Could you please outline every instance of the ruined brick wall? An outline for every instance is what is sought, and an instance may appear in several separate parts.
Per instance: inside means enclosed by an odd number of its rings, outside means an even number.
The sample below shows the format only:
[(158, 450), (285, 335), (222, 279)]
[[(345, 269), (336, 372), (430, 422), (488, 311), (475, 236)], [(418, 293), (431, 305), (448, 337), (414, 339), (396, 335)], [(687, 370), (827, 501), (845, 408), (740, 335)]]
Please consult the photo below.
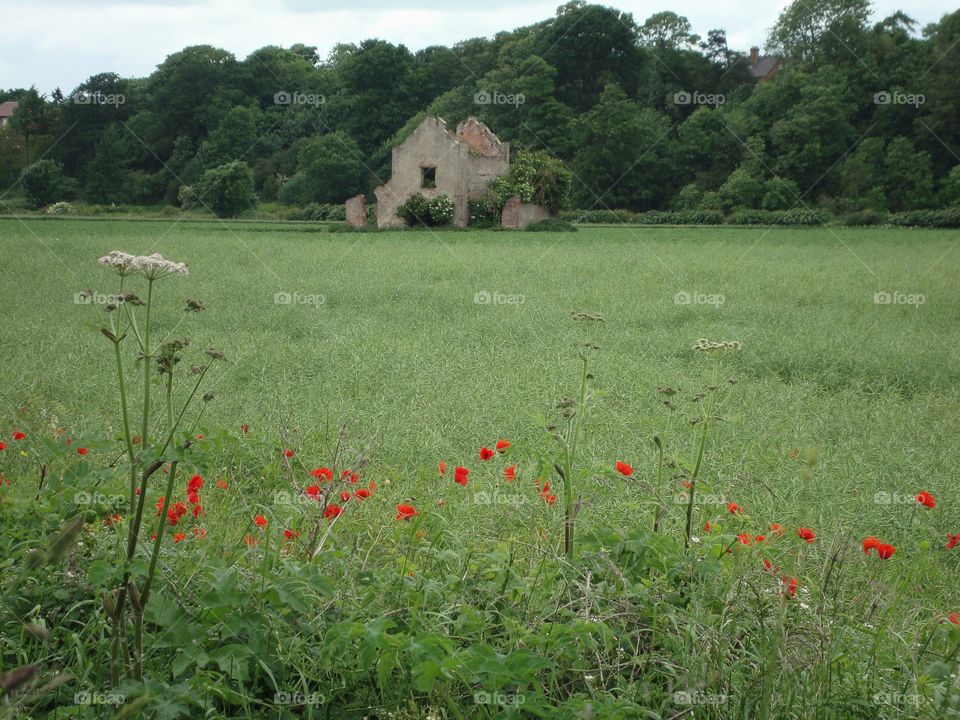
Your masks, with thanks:
[[(472, 117), (460, 124), (456, 135), (451, 134), (443, 120), (428, 116), (401, 145), (393, 149), (392, 162), (392, 175), (389, 181), (375, 190), (377, 198), (377, 223), (380, 228), (402, 226), (404, 221), (396, 215), (396, 209), (412, 195), (418, 192), (429, 199), (441, 193), (446, 195), (454, 202), (454, 225), (466, 226), (469, 219), (468, 201), (483, 194), (494, 179), (506, 173), (509, 168), (509, 144), (503, 143), (484, 125)], [(424, 167), (435, 167), (435, 188), (422, 187), (422, 172)]]
[(365, 195), (361, 194), (349, 199), (345, 203), (345, 219), (348, 225), (355, 227), (363, 227), (366, 223), (366, 216)]

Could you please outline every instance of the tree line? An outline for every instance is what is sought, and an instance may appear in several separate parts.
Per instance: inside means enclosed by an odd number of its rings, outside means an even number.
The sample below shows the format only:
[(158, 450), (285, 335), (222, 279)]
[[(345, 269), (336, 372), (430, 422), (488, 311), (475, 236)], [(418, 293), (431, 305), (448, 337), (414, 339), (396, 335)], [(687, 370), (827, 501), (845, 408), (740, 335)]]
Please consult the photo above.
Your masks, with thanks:
[(0, 100), (20, 101), (11, 121), (0, 131), (0, 177), (41, 204), (69, 198), (95, 204), (198, 204), (223, 181), (243, 185), (239, 202), (338, 203), (359, 192), (369, 192), (390, 177), (390, 150), (429, 112), (454, 124), (474, 114), (518, 152), (548, 153), (570, 169), (570, 206), (586, 210), (784, 210), (798, 206), (821, 206), (837, 212), (922, 210), (960, 204), (960, 10), (922, 28), (902, 11), (872, 23), (868, 0), (802, 0), (785, 8), (766, 40), (765, 54), (778, 58), (779, 70), (766, 80), (754, 78), (748, 54), (731, 49), (721, 28), (699, 37), (686, 18), (664, 11), (641, 22), (615, 8), (575, 1), (559, 7), (554, 16), (524, 28), (416, 51), (378, 39), (336, 46), (325, 59), (312, 46), (263, 47), (240, 61), (227, 50), (198, 45), (170, 55), (147, 78), (125, 78), (111, 72), (94, 75), (68, 93), (40, 94), (35, 88), (0, 91)]

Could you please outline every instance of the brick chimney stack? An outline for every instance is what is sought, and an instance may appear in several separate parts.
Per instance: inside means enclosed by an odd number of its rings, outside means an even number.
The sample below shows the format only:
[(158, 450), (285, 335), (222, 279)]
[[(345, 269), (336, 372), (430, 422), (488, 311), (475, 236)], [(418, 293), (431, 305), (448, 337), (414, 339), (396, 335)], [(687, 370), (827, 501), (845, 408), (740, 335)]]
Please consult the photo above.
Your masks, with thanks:
[(756, 45), (750, 48), (750, 65), (754, 66), (758, 63), (759, 57), (759, 49)]

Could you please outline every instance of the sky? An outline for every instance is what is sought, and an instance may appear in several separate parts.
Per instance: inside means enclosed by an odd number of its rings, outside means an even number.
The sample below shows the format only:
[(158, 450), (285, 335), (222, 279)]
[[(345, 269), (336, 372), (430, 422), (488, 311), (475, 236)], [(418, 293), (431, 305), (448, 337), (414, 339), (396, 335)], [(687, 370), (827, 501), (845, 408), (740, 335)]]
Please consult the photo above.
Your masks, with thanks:
[[(207, 44), (226, 49), (240, 59), (261, 46), (302, 44), (316, 46), (323, 58), (337, 42), (352, 43), (375, 37), (405, 45), (413, 51), (433, 44), (450, 45), (470, 37), (487, 36), (552, 17), (561, 1), (489, 0), (464, 4), (443, 0), (0, 0), (0, 88), (36, 86), (44, 94), (59, 86), (66, 94), (94, 73), (115, 72), (124, 77), (145, 77), (168, 55), (190, 45)], [(689, 19), (695, 32), (705, 36), (709, 29), (725, 28), (730, 48), (746, 51), (752, 44), (762, 47), (768, 31), (788, 1), (765, 3), (748, 0), (676, 0), (656, 2), (649, 0), (598, 0), (631, 13), (639, 23), (656, 12), (669, 9)], [(902, 0), (874, 0), (874, 19), (879, 20), (901, 8), (923, 26), (956, 9), (956, 0), (924, 0), (920, 3), (906, 3)]]

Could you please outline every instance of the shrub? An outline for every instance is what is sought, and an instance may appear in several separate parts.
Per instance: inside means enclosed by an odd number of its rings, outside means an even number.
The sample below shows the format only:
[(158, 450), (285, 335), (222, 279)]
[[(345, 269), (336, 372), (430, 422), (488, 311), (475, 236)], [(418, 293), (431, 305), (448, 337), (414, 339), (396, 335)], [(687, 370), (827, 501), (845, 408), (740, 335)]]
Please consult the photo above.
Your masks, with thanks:
[(718, 194), (724, 210), (730, 210), (739, 208), (746, 209), (753, 209), (759, 207), (763, 197), (764, 187), (761, 181), (751, 176), (748, 171), (742, 168), (734, 170), (720, 188)]
[(703, 196), (698, 206), (698, 209), (703, 210), (709, 210), (718, 211), (723, 210), (723, 203), (718, 192), (708, 191)]
[(432, 225), (437, 226), (447, 225), (452, 222), (454, 214), (454, 205), (451, 199), (445, 194), (440, 194), (433, 198), (429, 203), (429, 214)]
[(424, 196), (419, 193), (415, 193), (396, 209), (397, 215), (403, 219), (409, 225), (427, 225), (431, 222), (430, 213), (430, 203)]
[(764, 185), (764, 193), (761, 205), (764, 210), (786, 210), (793, 207), (801, 197), (799, 187), (796, 182), (788, 178), (778, 178), (769, 179)]
[(896, 213), (890, 216), (890, 224), (905, 227), (922, 227), (953, 228), (960, 227), (960, 207), (953, 207), (941, 210), (919, 210)]
[(733, 213), (726, 218), (727, 224), (740, 225), (773, 225), (796, 226), (811, 226), (823, 224), (827, 221), (827, 217), (822, 211), (804, 208), (795, 208), (785, 211), (752, 210), (746, 209)]
[(199, 199), (196, 192), (192, 186), (184, 185), (179, 188), (177, 199), (178, 199), (178, 203), (182, 209), (187, 210), (194, 209), (199, 203)]
[(53, 204), (47, 207), (46, 213), (50, 215), (63, 215), (71, 213), (73, 211), (73, 207), (69, 202), (61, 201)]
[(204, 172), (196, 186), (197, 195), (219, 218), (236, 217), (256, 206), (257, 198), (254, 189), (253, 171), (243, 161), (234, 161)]
[(345, 221), (345, 207), (341, 204), (315, 203), (311, 203), (299, 211), (296, 211), (290, 215), (290, 220), (317, 221)]
[(545, 152), (521, 152), (511, 165), (508, 174), (495, 180), (491, 186), (491, 192), (496, 199), (498, 213), (510, 197), (519, 196), (524, 203), (535, 203), (545, 206), (555, 216), (567, 207), (572, 175), (562, 163)]
[(33, 208), (39, 208), (72, 195), (76, 185), (74, 180), (65, 176), (61, 165), (50, 160), (39, 160), (24, 169), (20, 177), (20, 182), (25, 197)]
[(684, 186), (675, 197), (673, 203), (673, 208), (677, 210), (693, 210), (697, 209), (704, 195), (703, 191), (695, 183), (691, 183)]

